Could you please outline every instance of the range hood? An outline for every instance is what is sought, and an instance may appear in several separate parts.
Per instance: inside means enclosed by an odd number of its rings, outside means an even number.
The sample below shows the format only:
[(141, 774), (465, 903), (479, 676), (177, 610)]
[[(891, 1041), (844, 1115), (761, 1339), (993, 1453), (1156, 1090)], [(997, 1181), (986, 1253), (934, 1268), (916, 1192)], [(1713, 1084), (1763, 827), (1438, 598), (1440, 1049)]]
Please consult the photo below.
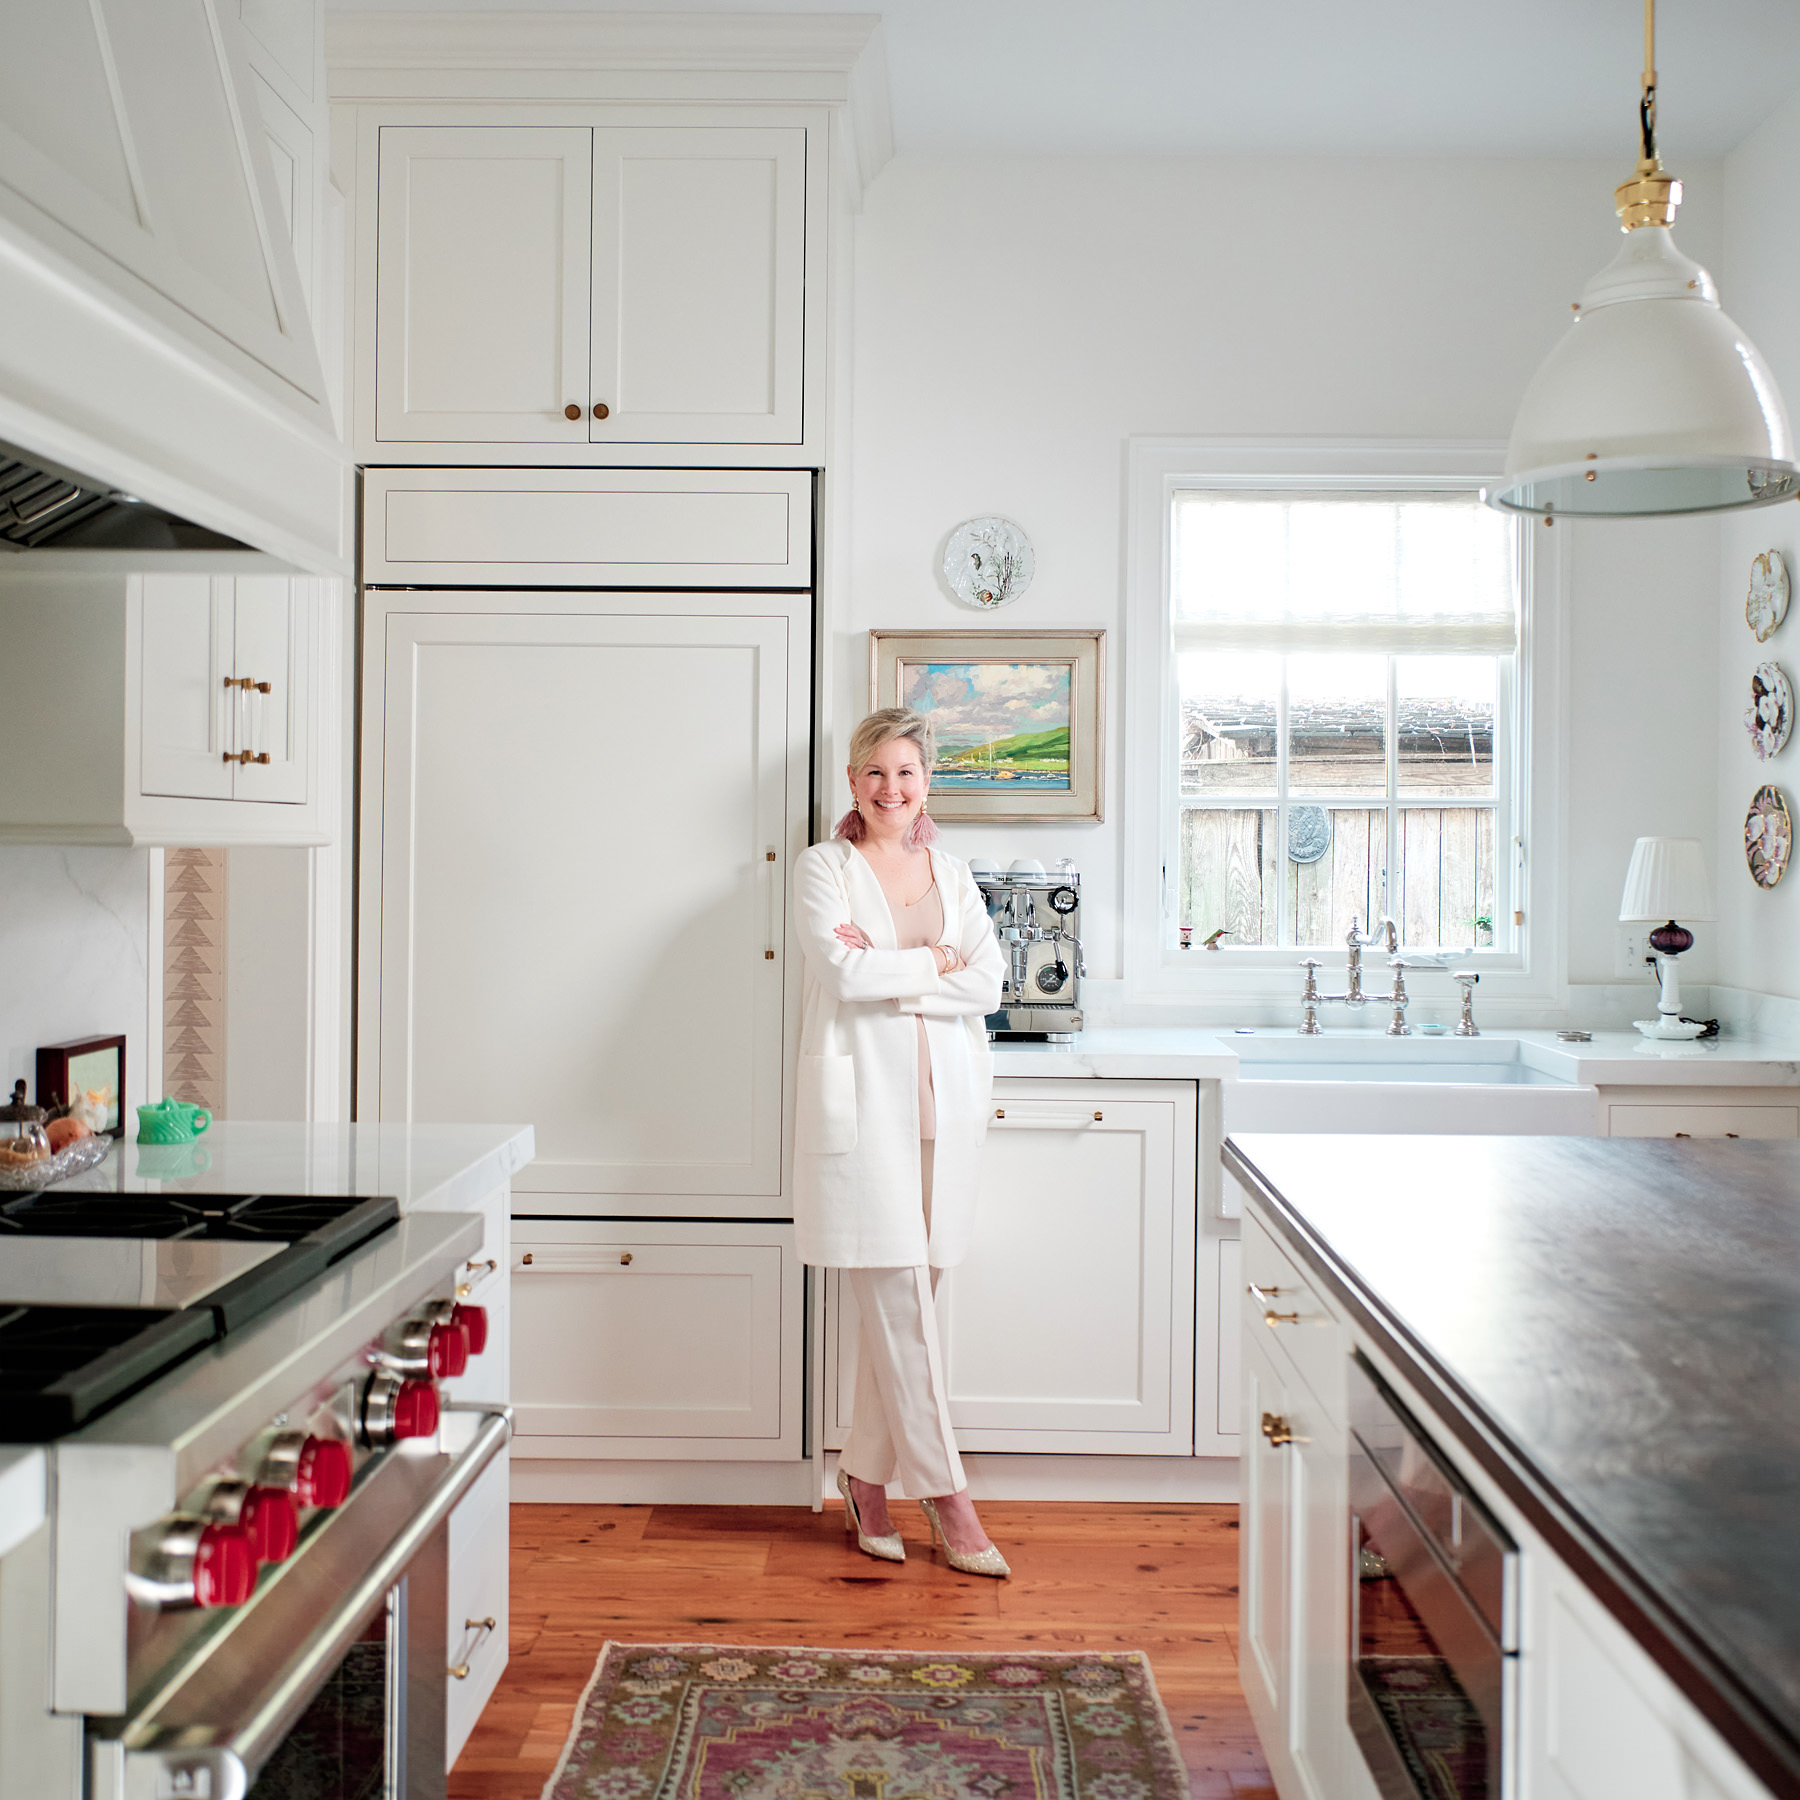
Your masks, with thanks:
[(28, 460), (14, 447), (0, 441), (0, 554), (50, 550), (111, 551), (248, 551), (252, 546), (173, 514), (140, 497), (106, 486), (39, 458)]

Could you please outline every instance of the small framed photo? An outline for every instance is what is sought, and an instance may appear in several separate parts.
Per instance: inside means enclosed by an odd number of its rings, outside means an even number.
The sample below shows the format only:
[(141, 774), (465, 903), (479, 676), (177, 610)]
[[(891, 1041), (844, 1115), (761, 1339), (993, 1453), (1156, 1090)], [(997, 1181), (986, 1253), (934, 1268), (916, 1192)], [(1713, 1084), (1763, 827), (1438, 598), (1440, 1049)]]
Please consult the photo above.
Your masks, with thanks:
[(931, 717), (937, 738), (929, 810), (939, 821), (1041, 821), (1100, 822), (1104, 817), (1105, 632), (1095, 630), (1028, 630), (874, 631), (870, 633), (871, 707), (910, 706)]
[(83, 1097), (91, 1109), (104, 1109), (105, 1124), (94, 1128), (116, 1138), (124, 1135), (123, 1101), (125, 1082), (126, 1039), (122, 1034), (71, 1041), (39, 1048), (36, 1053), (36, 1102), (47, 1108), (66, 1107)]

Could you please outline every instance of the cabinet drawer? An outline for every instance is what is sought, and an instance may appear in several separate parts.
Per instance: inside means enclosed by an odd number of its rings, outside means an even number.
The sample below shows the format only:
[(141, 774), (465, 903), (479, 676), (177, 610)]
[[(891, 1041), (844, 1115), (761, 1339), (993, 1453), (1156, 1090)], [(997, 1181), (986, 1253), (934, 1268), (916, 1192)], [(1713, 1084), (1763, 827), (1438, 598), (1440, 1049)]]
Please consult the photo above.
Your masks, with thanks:
[(475, 471), (370, 471), (365, 488), (364, 579), (371, 584), (475, 583), (557, 587), (804, 588), (811, 581), (812, 477), (807, 473)]
[(790, 1228), (745, 1226), (725, 1237), (718, 1226), (516, 1219), (511, 1260), (514, 1294), (512, 1348), (517, 1454), (533, 1457), (782, 1457), (799, 1454), (801, 1281)]
[(1350, 1348), (1345, 1331), (1319, 1297), (1314, 1287), (1256, 1217), (1246, 1218), (1242, 1247), (1241, 1315), (1246, 1332), (1269, 1345), (1304, 1380), (1332, 1418), (1341, 1418), (1344, 1410), (1344, 1364)]
[(446, 1762), (453, 1765), (508, 1661), (509, 1534), (509, 1455), (503, 1451), (485, 1470), (449, 1519), (446, 1585)]
[(1792, 1139), (1800, 1134), (1800, 1109), (1792, 1105), (1613, 1104), (1608, 1107), (1608, 1135), (1614, 1137), (1738, 1137), (1748, 1139)]

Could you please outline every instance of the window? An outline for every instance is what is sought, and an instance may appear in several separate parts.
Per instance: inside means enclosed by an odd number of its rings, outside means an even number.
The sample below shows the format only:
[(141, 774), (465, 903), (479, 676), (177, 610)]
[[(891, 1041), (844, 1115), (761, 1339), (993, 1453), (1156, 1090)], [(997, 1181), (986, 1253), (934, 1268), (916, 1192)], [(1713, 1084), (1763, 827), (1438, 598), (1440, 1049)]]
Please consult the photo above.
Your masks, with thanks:
[(1180, 490), (1171, 499), (1171, 627), (1177, 665), (1179, 833), (1175, 923), (1200, 940), (1223, 928), (1228, 946), (1341, 947), (1350, 924), (1392, 913), (1408, 946), (1476, 949), (1510, 942), (1510, 841), (1503, 792), (1511, 759), (1510, 702), (1516, 641), (1516, 522), (1485, 507), (1473, 493), (1237, 492)]
[[(1563, 735), (1556, 641), (1560, 531), (1541, 530), (1482, 505), (1478, 487), (1501, 466), (1500, 445), (1222, 443), (1138, 440), (1131, 445), (1125, 717), (1126, 751), (1124, 970), (1126, 1000), (1216, 999), (1246, 1023), (1245, 999), (1291, 1002), (1297, 957), (1318, 954), (1337, 965), (1350, 924), (1392, 915), (1408, 950), (1445, 950), (1484, 972), (1484, 1016), (1503, 998), (1539, 1005), (1562, 992), (1554, 864), (1526, 854), (1532, 831), (1552, 846)], [(1221, 953), (1200, 953), (1216, 930)]]

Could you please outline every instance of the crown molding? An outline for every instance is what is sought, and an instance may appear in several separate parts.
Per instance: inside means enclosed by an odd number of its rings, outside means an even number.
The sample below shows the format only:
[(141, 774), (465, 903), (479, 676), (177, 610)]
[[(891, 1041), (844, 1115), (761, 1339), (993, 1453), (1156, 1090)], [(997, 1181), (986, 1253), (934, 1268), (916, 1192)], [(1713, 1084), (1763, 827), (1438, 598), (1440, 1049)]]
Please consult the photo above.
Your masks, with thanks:
[(436, 100), (573, 100), (828, 106), (841, 110), (839, 141), (848, 152), (846, 197), (852, 208), (893, 154), (890, 91), (880, 18), (875, 14), (484, 12), (326, 12), (325, 55), (329, 96), (340, 103)]
[(326, 13), (325, 56), (331, 70), (594, 70), (837, 73), (848, 79), (880, 25), (879, 15), (833, 14), (492, 12)]

